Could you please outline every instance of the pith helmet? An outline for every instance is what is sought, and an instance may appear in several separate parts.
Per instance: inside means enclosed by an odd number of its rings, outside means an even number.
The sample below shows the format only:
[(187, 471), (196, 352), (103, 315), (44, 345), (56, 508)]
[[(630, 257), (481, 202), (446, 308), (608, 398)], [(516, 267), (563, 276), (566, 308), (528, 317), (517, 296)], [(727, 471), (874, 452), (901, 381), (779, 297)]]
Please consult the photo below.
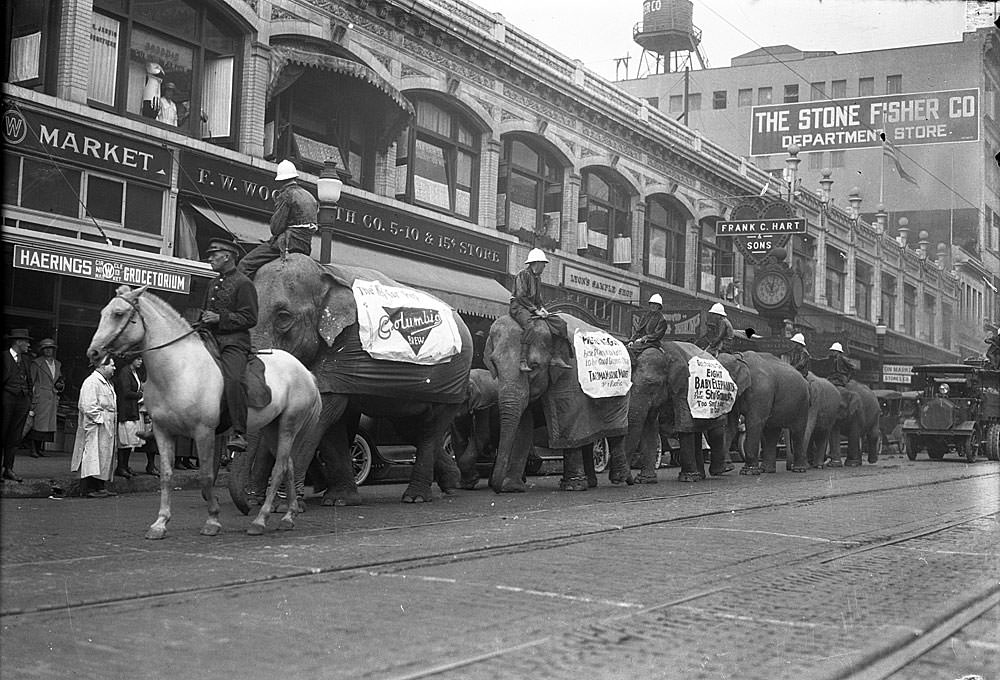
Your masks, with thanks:
[(829, 351), (835, 351), (843, 353), (843, 349), (841, 343), (837, 342), (834, 342), (829, 349)]
[(278, 164), (275, 177), (275, 181), (280, 181), (292, 179), (299, 177), (298, 172), (294, 164), (288, 160), (283, 160)]
[(721, 303), (716, 303), (710, 308), (709, 313), (716, 314), (723, 317), (727, 317), (726, 311), (724, 307)]
[(543, 262), (547, 263), (550, 262), (542, 250), (538, 248), (533, 248), (529, 253), (525, 261), (525, 264), (528, 264), (536, 262)]
[(796, 333), (790, 338), (791, 342), (799, 344), (805, 346), (806, 344), (805, 339), (802, 333)]
[(654, 294), (649, 298), (648, 303), (654, 303), (659, 304), (662, 308), (663, 302), (662, 297), (658, 294)]

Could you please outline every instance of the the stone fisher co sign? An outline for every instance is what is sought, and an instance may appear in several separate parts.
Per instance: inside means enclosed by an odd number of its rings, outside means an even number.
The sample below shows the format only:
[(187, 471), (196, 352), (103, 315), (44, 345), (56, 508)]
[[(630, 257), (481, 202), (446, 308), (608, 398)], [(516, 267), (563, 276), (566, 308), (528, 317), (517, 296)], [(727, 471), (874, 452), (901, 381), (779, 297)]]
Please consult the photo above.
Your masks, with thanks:
[(13, 263), (15, 268), (46, 272), (98, 281), (104, 281), (135, 286), (147, 285), (155, 289), (185, 294), (190, 291), (191, 279), (190, 274), (159, 269), (124, 258), (53, 251), (38, 247), (15, 244)]

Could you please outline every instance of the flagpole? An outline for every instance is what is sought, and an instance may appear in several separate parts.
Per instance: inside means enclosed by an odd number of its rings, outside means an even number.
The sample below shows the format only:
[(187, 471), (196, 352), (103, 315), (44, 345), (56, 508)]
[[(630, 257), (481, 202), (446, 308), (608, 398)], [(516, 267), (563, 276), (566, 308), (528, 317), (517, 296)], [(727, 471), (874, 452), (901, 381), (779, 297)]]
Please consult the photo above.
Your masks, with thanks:
[(884, 205), (884, 173), (885, 159), (886, 143), (883, 130), (883, 141), (880, 159), (880, 180), (879, 203)]

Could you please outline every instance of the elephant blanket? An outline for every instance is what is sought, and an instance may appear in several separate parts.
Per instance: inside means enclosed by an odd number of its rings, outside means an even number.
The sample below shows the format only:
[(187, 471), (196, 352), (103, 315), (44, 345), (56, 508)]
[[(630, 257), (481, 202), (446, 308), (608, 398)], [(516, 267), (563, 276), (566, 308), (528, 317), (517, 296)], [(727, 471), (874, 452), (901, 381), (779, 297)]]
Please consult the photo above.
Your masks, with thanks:
[[(584, 395), (574, 366), (572, 370), (556, 369), (550, 371), (551, 380), (549, 388), (541, 398), (547, 424), (550, 448), (572, 448), (596, 441), (601, 438), (624, 435), (627, 429), (629, 398), (627, 394), (619, 397), (590, 398)], [(569, 315), (560, 315), (566, 320), (569, 337), (574, 337), (577, 330), (584, 332), (595, 331), (599, 329)]]
[[(663, 341), (661, 346), (668, 360), (668, 371), (667, 382), (672, 408), (664, 409), (661, 415), (661, 426), (663, 430), (674, 432), (702, 432), (717, 424), (725, 422), (726, 413), (731, 409), (732, 401), (728, 403), (729, 408), (724, 408), (725, 412), (713, 418), (702, 418), (694, 417), (689, 402), (690, 375), (689, 370), (690, 361), (694, 357), (710, 361), (713, 357), (705, 351), (690, 343), (685, 342)], [(732, 384), (732, 399), (735, 399), (737, 385), (727, 375), (726, 379)]]
[[(329, 351), (322, 354), (322, 360), (313, 370), (322, 393), (377, 395), (433, 403), (461, 403), (466, 399), (468, 386), (468, 368), (471, 361), (472, 341), (464, 322), (452, 311), (462, 336), (462, 350), (443, 363), (428, 365), (373, 359), (362, 347), (357, 322), (345, 328)], [(408, 288), (378, 271), (360, 267), (327, 264), (322, 266), (337, 282), (350, 289), (356, 280), (377, 281), (386, 285)]]

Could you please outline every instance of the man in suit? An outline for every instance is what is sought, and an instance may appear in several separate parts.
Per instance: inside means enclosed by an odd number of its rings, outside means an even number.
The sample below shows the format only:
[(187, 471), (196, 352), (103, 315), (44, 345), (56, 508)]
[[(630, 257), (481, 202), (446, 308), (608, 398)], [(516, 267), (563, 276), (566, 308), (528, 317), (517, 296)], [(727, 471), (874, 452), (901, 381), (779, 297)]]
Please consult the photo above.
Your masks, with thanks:
[(2, 438), (3, 450), (3, 462), (2, 479), (19, 483), (24, 481), (12, 470), (17, 447), (21, 442), (26, 419), (30, 413), (32, 394), (28, 351), (31, 339), (27, 329), (15, 329), (5, 336), (9, 344), (9, 350), (3, 356)]

